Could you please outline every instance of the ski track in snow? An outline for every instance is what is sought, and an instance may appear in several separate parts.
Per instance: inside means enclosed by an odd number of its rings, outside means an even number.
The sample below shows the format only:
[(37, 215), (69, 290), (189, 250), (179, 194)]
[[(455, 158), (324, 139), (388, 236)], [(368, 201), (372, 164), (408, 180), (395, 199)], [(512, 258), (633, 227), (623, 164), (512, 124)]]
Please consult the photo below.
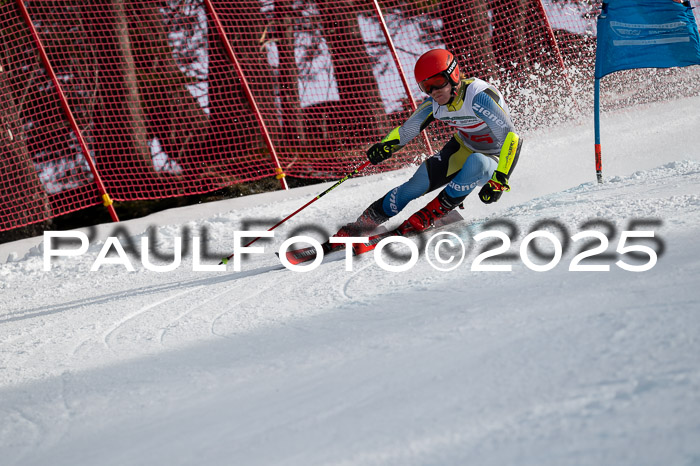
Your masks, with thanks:
[[(41, 248), (0, 267), (0, 291), (4, 305), (0, 313), (0, 456), (4, 465), (60, 464), (533, 464), (697, 464), (700, 454), (696, 441), (700, 433), (700, 292), (697, 287), (700, 265), (696, 236), (700, 228), (700, 133), (686, 129), (700, 126), (700, 97), (603, 115), (605, 185), (592, 182), (592, 129), (586, 125), (557, 126), (528, 136), (510, 192), (490, 207), (468, 197), (463, 222), (446, 228), (471, 245), (463, 263), (451, 273), (434, 271), (423, 256), (409, 273), (390, 273), (379, 268), (371, 253), (353, 258), (353, 271), (346, 271), (344, 253), (326, 259), (315, 271), (300, 273), (284, 269), (272, 253), (299, 223), (281, 226), (262, 254), (247, 257), (240, 272), (193, 272), (190, 257), (174, 272), (126, 271), (116, 264), (88, 272), (102, 244), (94, 243), (84, 257), (55, 260), (49, 273), (42, 270)], [(556, 269), (540, 273), (528, 270), (517, 256), (524, 236), (542, 220), (557, 221), (571, 236), (586, 227), (607, 233), (610, 272), (568, 272), (568, 265), (583, 245), (570, 241)], [(412, 174), (412, 169), (346, 181), (345, 196), (330, 195), (300, 214), (299, 222), (316, 222), (330, 231), (358, 215), (365, 206)], [(196, 207), (188, 227), (206, 226), (216, 248), (228, 249), (232, 229), (246, 218), (273, 218), (294, 210), (310, 196), (293, 190), (271, 203), (253, 195), (228, 212), (222, 203)], [(491, 221), (509, 221), (518, 231), (508, 252), (516, 254), (511, 272), (472, 272), (469, 268), (486, 243), (468, 242)], [(639, 230), (651, 229), (660, 258), (652, 270), (633, 274), (614, 265), (617, 260), (635, 261), (615, 252), (621, 232), (640, 219)], [(158, 227), (160, 252), (182, 231), (178, 224)], [(636, 125), (652, 127), (663, 120), (665, 150), (655, 151), (655, 131), (641, 132)], [(433, 195), (415, 201), (386, 227), (394, 228)], [(538, 244), (546, 254), (553, 250), (544, 240)]]
[(205, 299), (193, 306), (188, 308), (174, 319), (170, 321), (163, 327), (159, 330), (157, 336), (160, 344), (164, 346), (164, 339), (166, 334), (170, 328), (174, 328), (178, 322), (196, 310), (223, 297), (229, 293), (230, 289), (225, 289), (222, 291), (209, 298)]
[(192, 288), (172, 295), (143, 307), (135, 312), (126, 316), (117, 322), (101, 336), (105, 345), (108, 349), (112, 349), (109, 343), (110, 336), (117, 331), (121, 327), (143, 313), (184, 295), (193, 292), (199, 288)]
[[(227, 309), (217, 315), (212, 319), (210, 329), (210, 334), (222, 337), (226, 337), (226, 335), (222, 333), (217, 333), (215, 330), (216, 324), (226, 315), (235, 312), (240, 319), (244, 321), (246, 314), (239, 309), (240, 306), (245, 304), (251, 300), (271, 290), (280, 285), (279, 281), (271, 280), (269, 285), (261, 287), (262, 288), (252, 293), (247, 293), (244, 297), (240, 298), (235, 301), (235, 308), (231, 309)], [(285, 278), (282, 278), (282, 285), (292, 277)]]
[(349, 289), (351, 282), (356, 279), (361, 277), (361, 274), (373, 264), (369, 261), (367, 264), (359, 268), (354, 268), (352, 273), (345, 281), (340, 289), (340, 293), (343, 298), (348, 301), (354, 301), (350, 294)]

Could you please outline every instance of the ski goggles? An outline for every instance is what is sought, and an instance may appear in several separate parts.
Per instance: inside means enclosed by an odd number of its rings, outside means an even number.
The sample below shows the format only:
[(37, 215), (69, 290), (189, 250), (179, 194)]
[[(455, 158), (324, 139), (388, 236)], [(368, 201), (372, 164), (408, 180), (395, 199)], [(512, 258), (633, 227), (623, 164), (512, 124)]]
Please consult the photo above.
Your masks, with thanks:
[(450, 79), (446, 72), (441, 72), (424, 80), (419, 83), (419, 88), (425, 93), (429, 95), (436, 89), (440, 89), (452, 83)]

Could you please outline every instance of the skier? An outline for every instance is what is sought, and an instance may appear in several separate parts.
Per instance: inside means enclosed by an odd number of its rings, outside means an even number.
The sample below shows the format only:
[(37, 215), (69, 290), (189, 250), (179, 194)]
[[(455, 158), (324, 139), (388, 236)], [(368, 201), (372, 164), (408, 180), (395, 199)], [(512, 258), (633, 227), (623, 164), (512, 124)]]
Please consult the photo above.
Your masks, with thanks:
[[(399, 213), (410, 201), (440, 187), (445, 186), (437, 196), (423, 208), (412, 215), (398, 228), (400, 234), (412, 231), (422, 231), (460, 204), (478, 186), (483, 186), (477, 195), (486, 204), (498, 201), (504, 191), (509, 191), (509, 179), (517, 162), (522, 142), (516, 132), (503, 97), (497, 89), (481, 79), (460, 77), (459, 67), (453, 54), (443, 49), (435, 49), (427, 52), (418, 59), (414, 69), (415, 78), (421, 90), (429, 96), (402, 125), (394, 129), (383, 139), (368, 149), (367, 155), (372, 164), (378, 164), (411, 141), (434, 120), (439, 120), (458, 130), (438, 153), (427, 159), (407, 182), (393, 189), (370, 205), (356, 221), (342, 227), (334, 236), (365, 236), (378, 226)], [(325, 243), (324, 249), (335, 250), (339, 245)]]

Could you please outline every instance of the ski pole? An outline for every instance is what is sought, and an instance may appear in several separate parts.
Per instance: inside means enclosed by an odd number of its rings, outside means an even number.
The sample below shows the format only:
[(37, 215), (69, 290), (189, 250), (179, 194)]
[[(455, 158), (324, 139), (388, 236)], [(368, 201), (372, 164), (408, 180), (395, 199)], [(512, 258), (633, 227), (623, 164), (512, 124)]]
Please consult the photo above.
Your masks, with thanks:
[[(310, 205), (331, 191), (350, 178), (351, 178), (368, 166), (372, 162), (367, 161), (353, 170), (353, 171), (347, 174), (333, 185), (315, 197), (298, 209), (267, 230), (268, 232), (273, 230)], [(219, 265), (226, 264), (232, 258), (234, 254), (232, 254), (222, 259)], [(257, 237), (247, 243), (244, 247), (248, 247), (262, 237)]]

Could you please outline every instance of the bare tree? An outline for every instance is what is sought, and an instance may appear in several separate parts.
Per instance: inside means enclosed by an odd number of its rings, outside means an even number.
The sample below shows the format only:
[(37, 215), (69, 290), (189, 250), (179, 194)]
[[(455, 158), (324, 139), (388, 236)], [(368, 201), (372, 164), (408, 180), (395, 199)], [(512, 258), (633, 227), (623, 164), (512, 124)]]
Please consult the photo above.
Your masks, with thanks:
[(208, 118), (202, 106), (192, 93), (188, 87), (198, 83), (197, 75), (185, 73), (180, 67), (176, 56), (185, 59), (182, 54), (176, 55), (169, 38), (169, 30), (166, 18), (173, 19), (167, 13), (191, 6), (191, 2), (183, 1), (176, 2), (170, 1), (170, 9), (161, 9), (157, 3), (135, 2), (127, 2), (127, 13), (130, 39), (132, 43), (132, 52), (143, 111), (146, 118), (149, 139), (157, 138), (163, 150), (168, 157), (177, 161), (189, 173), (195, 176), (202, 161), (196, 156), (206, 138), (208, 127)]
[(484, 79), (497, 77), (498, 71), (491, 39), (491, 27), (488, 4), (482, 1), (466, 2), (442, 1), (440, 4), (439, 13), (443, 26), (441, 35), (447, 49), (454, 53), (462, 67), (462, 72), (468, 76), (475, 76)]
[[(25, 32), (26, 28), (14, 3), (0, 4), (0, 17), (4, 18), (0, 32), (0, 230), (9, 229), (17, 226), (47, 221), (51, 216), (51, 207), (47, 193), (40, 180), (32, 159), (32, 155), (27, 146), (26, 123), (24, 118), (28, 95), (34, 88), (33, 80), (40, 68), (37, 56), (32, 53), (33, 47), (31, 40)], [(16, 55), (18, 50), (27, 61), (23, 63)]]
[(280, 117), (283, 137), (288, 145), (295, 149), (301, 148), (306, 137), (304, 129), (298, 83), (298, 73), (295, 54), (295, 33), (301, 20), (300, 9), (293, 6), (293, 0), (280, 0), (275, 3), (274, 14), (270, 32), (270, 40), (275, 42), (279, 63), (277, 74), (277, 85), (280, 101)]
[(493, 29), (491, 42), (497, 61), (498, 65), (504, 76), (515, 74), (527, 66), (528, 60), (526, 34), (528, 17), (528, 0), (498, 0), (493, 3), (491, 11), (492, 15), (492, 25)]
[[(365, 2), (346, 0), (342, 2), (327, 0), (317, 0), (319, 18), (322, 22), (323, 34), (331, 56), (335, 80), (338, 88), (339, 104), (343, 109), (346, 116), (336, 135), (339, 141), (347, 145), (363, 144), (388, 130), (388, 123), (377, 83), (374, 77), (371, 59), (366, 51), (358, 20), (359, 13), (370, 13)], [(337, 114), (331, 117), (338, 119)]]
[(129, 23), (124, 2), (120, 0), (95, 0), (92, 4), (85, 7), (83, 11), (92, 49), (95, 53), (96, 59), (93, 66), (95, 94), (94, 131), (94, 152), (97, 165), (115, 173), (113, 188), (117, 197), (129, 198), (129, 187), (122, 187), (123, 177), (129, 179), (140, 179), (142, 183), (154, 182), (156, 177), (152, 166), (146, 117), (140, 92), (138, 74), (132, 48), (132, 40), (129, 33)]
[(505, 75), (518, 79), (538, 69), (545, 70), (545, 65), (549, 65), (548, 69), (556, 72), (559, 77), (562, 71), (556, 60), (557, 54), (551, 41), (545, 16), (540, 4), (539, 0), (503, 0), (495, 3), (492, 11), (493, 17), (493, 45), (500, 67), (504, 70)]

